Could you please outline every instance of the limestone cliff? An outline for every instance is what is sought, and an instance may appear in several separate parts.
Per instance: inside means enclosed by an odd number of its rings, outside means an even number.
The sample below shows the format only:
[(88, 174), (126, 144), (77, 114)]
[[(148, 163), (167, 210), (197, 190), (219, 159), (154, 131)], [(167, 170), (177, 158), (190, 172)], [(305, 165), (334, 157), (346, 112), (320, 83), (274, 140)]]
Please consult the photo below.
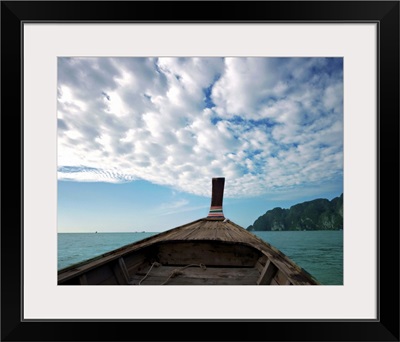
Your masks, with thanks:
[(266, 212), (265, 214), (261, 216), (251, 225), (246, 229), (250, 231), (267, 231), (302, 230), (334, 230), (343, 229), (343, 194), (330, 201), (326, 199), (318, 199), (294, 205), (289, 209), (275, 208)]

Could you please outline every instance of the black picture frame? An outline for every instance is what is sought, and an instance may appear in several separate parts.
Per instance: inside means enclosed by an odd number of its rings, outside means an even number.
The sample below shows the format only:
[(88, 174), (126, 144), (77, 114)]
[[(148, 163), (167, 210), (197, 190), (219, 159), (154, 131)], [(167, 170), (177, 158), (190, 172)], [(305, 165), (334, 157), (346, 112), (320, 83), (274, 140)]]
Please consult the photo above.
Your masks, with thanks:
[[(399, 341), (399, 1), (393, 1), (175, 1), (2, 1), (1, 6), (1, 144), (1, 341), (10, 341), (212, 341)], [(63, 21), (82, 22), (222, 22), (335, 22), (352, 23), (375, 22), (379, 26), (378, 49), (378, 174), (378, 273), (378, 320), (285, 320), (281, 321), (245, 320), (174, 320), (122, 321), (77, 320), (65, 321), (48, 320), (26, 321), (22, 319), (22, 271), (23, 179), (22, 91), (23, 73), (21, 65), (22, 55), (22, 23), (27, 22), (59, 22)]]

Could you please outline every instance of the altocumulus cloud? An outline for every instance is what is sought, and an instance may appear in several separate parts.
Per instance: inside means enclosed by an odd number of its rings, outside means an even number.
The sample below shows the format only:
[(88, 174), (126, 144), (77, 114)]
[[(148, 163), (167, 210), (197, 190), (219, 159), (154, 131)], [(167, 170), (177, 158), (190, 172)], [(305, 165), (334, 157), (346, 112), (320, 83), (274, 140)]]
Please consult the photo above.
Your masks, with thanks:
[(58, 176), (60, 180), (114, 182), (125, 182), (140, 179), (199, 195), (209, 195), (211, 177), (226, 176), (226, 197), (256, 196), (276, 191), (280, 192), (298, 187), (319, 186), (336, 179), (340, 180), (343, 174), (343, 67), (341, 58), (58, 58)]

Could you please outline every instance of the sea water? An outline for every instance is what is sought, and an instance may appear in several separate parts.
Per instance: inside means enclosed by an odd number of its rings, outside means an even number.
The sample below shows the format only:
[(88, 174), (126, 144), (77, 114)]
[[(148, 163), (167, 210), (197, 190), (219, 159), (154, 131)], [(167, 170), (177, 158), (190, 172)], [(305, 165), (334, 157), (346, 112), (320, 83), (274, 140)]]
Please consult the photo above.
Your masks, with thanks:
[[(261, 232), (252, 232), (257, 236), (268, 243), (277, 248), (324, 285), (343, 285), (343, 231), (265, 231)], [(156, 234), (155, 232), (139, 232), (135, 233), (58, 233), (58, 270), (76, 263), (98, 256), (123, 246), (146, 238)]]
[(307, 271), (323, 285), (343, 285), (343, 231), (262, 231), (253, 233), (257, 236), (280, 250), (298, 265)]
[(134, 242), (142, 240), (153, 235), (158, 234), (153, 232), (134, 232), (132, 233), (58, 233), (58, 269), (61, 269), (76, 263), (98, 256)]

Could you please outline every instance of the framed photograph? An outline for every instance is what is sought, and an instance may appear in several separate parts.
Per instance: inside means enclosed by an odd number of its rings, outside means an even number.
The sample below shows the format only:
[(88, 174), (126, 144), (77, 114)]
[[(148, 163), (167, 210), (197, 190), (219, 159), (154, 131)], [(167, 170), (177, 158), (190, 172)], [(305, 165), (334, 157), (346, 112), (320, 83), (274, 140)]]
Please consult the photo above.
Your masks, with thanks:
[[(2, 141), (1, 338), (5, 341), (116, 341), (265, 340), (290, 341), (399, 341), (399, 2), (359, 1), (155, 2), (151, 1), (1, 2), (2, 41)], [(257, 285), (306, 285), (302, 286), (261, 286)], [(203, 238), (207, 229), (212, 238)], [(99, 242), (88, 249), (94, 239)]]

